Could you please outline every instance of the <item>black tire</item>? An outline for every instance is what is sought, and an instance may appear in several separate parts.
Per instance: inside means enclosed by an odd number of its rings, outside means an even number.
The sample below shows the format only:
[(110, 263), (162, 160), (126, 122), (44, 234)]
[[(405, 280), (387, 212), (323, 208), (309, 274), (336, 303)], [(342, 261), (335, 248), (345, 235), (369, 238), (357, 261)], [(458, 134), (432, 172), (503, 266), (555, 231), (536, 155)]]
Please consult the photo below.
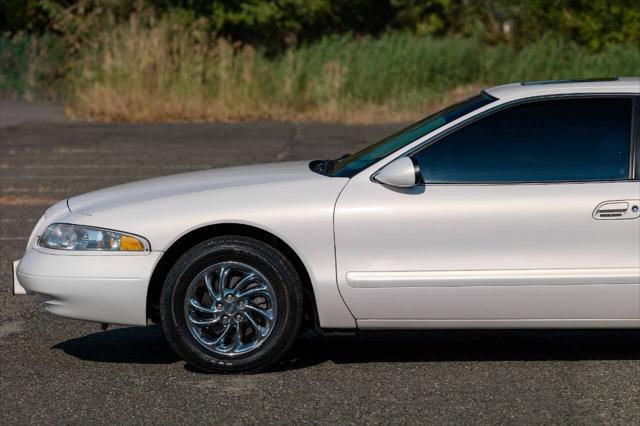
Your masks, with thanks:
[[(241, 236), (226, 236), (213, 238), (198, 244), (189, 250), (177, 261), (169, 272), (163, 286), (160, 299), (161, 326), (168, 341), (174, 350), (190, 365), (203, 372), (256, 372), (264, 370), (278, 362), (287, 351), (298, 336), (303, 316), (303, 291), (299, 275), (289, 260), (272, 246), (258, 240)], [(278, 306), (275, 323), (267, 339), (258, 347), (248, 353), (231, 356), (216, 353), (208, 350), (194, 338), (187, 325), (184, 303), (188, 285), (196, 276), (208, 266), (217, 262), (241, 262), (251, 266), (262, 273), (269, 281), (274, 291)]]

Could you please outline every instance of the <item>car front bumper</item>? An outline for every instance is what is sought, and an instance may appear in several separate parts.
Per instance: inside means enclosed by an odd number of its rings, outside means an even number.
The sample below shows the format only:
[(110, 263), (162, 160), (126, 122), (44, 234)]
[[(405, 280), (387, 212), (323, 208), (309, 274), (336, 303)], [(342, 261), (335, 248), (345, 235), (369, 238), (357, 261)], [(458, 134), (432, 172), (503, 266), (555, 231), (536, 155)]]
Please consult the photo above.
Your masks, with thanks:
[(12, 286), (13, 294), (16, 295), (24, 295), (29, 294), (25, 288), (21, 285), (17, 276), (17, 269), (19, 262), (20, 261), (14, 261), (12, 264)]
[(23, 258), (14, 267), (14, 294), (36, 293), (43, 303), (45, 310), (53, 314), (69, 318), (106, 323), (133, 325), (146, 325), (146, 303), (149, 281), (154, 268), (162, 252), (152, 252), (139, 255), (81, 254), (52, 254), (33, 249), (29, 249)]

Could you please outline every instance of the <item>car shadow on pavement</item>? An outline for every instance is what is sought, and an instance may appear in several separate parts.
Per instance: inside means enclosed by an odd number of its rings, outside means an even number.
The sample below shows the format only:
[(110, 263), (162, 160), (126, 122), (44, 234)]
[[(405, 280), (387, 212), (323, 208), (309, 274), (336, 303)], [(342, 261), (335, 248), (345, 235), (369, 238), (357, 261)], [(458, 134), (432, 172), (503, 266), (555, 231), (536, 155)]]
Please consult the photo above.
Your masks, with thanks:
[[(307, 332), (299, 338), (282, 361), (273, 371), (293, 370), (310, 367), (329, 361), (337, 364), (383, 362), (510, 361), (628, 360), (640, 360), (640, 330), (440, 330), (436, 331), (369, 332), (351, 336), (319, 336), (312, 332)], [(170, 364), (180, 360), (171, 349), (158, 326), (120, 328), (96, 333), (62, 342), (53, 347), (82, 360), (100, 362), (154, 364)]]
[(432, 331), (374, 332), (350, 336), (333, 337), (329, 336), (317, 337), (307, 334), (299, 339), (278, 369), (283, 370), (301, 368), (329, 361), (339, 364), (377, 362), (389, 362), (506, 361), (562, 361), (585, 360), (640, 360), (640, 330), (438, 330)]
[(160, 364), (169, 364), (179, 361), (179, 357), (174, 353), (165, 338), (159, 326), (152, 326), (148, 327), (134, 327), (118, 328), (106, 331), (101, 331), (84, 336), (64, 341), (55, 345), (52, 349), (60, 349), (72, 356), (87, 361), (117, 363)]

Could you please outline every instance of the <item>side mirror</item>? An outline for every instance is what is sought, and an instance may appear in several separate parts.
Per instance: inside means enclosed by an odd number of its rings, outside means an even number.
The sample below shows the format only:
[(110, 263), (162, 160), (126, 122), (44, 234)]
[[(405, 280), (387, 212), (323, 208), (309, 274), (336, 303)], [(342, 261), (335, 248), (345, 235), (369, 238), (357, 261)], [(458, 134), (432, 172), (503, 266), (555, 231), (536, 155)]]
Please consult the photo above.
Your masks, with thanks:
[(412, 187), (418, 184), (421, 180), (419, 166), (409, 157), (401, 157), (388, 164), (377, 173), (373, 178), (376, 182), (395, 187), (400, 187), (405, 188)]

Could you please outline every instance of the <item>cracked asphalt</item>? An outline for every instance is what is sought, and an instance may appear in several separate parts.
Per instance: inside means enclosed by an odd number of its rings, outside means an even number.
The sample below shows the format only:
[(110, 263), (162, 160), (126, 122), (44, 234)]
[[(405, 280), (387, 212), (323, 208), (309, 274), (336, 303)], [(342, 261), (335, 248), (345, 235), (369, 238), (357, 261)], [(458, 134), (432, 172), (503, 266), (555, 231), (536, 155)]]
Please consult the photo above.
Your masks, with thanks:
[(140, 423), (173, 424), (190, 422), (236, 424), (314, 423), (326, 424), (640, 424), (640, 330), (582, 331), (446, 331), (366, 334), (350, 337), (319, 337), (309, 333), (301, 337), (283, 362), (271, 372), (253, 375), (204, 375), (193, 371), (174, 355), (157, 327), (117, 327), (101, 333), (97, 324), (61, 319), (44, 313), (32, 297), (14, 297), (10, 289), (10, 262), (20, 257), (31, 229), (48, 205), (68, 196), (133, 180), (199, 169), (263, 162), (334, 157), (357, 149), (398, 129), (398, 125), (357, 126), (260, 122), (231, 124), (96, 124), (64, 121), (60, 106), (1, 101), (0, 116), (0, 424), (125, 424)]

